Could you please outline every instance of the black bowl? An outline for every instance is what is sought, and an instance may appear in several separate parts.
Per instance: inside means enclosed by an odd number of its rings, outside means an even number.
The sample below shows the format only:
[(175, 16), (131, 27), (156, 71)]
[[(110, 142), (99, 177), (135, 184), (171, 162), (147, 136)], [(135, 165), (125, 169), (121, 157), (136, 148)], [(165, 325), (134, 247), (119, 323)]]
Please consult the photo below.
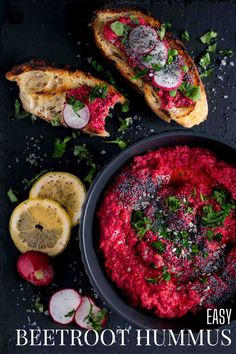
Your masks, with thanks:
[[(206, 321), (206, 313), (204, 312), (194, 315), (188, 315), (180, 319), (175, 319), (171, 320), (158, 318), (147, 312), (134, 308), (128, 304), (122, 294), (106, 276), (102, 257), (98, 250), (99, 233), (96, 221), (96, 210), (105, 189), (110, 180), (117, 174), (118, 170), (132, 158), (137, 155), (162, 147), (181, 145), (204, 147), (216, 153), (220, 159), (236, 165), (236, 159), (235, 154), (236, 150), (236, 146), (217, 137), (211, 137), (205, 134), (192, 132), (179, 132), (169, 132), (151, 136), (135, 143), (127, 148), (111, 161), (98, 175), (94, 181), (88, 193), (83, 210), (80, 229), (80, 236), (82, 259), (87, 273), (92, 284), (97, 290), (106, 303), (120, 315), (138, 328), (169, 329), (176, 331), (185, 328), (196, 330), (203, 328), (207, 328)], [(223, 307), (233, 308), (233, 318), (236, 318), (236, 303), (234, 304), (227, 304)], [(234, 322), (236, 326), (236, 319)]]

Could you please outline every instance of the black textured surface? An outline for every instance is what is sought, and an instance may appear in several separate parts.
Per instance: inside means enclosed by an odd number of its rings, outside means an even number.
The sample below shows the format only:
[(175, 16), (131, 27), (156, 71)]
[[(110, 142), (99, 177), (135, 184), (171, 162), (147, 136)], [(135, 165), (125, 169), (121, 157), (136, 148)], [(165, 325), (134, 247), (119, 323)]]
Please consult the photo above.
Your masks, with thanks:
[[(1, 226), (0, 249), (0, 281), (1, 287), (0, 304), (1, 308), (0, 325), (1, 354), (62, 353), (73, 353), (77, 352), (90, 353), (95, 351), (99, 353), (123, 353), (127, 352), (154, 353), (158, 350), (162, 353), (170, 352), (189, 353), (216, 353), (233, 353), (236, 349), (235, 339), (231, 347), (153, 347), (134, 347), (135, 333), (134, 329), (127, 347), (112, 346), (111, 348), (102, 346), (77, 348), (69, 347), (20, 347), (15, 348), (15, 328), (58, 328), (43, 314), (26, 312), (34, 307), (32, 297), (38, 295), (38, 290), (20, 280), (15, 271), (15, 266), (18, 253), (10, 239), (8, 229), (8, 220), (14, 206), (9, 202), (6, 193), (10, 186), (19, 191), (19, 200), (27, 198), (28, 190), (24, 190), (23, 179), (29, 179), (43, 169), (52, 169), (72, 172), (82, 177), (85, 175), (85, 167), (77, 162), (73, 155), (72, 148), (73, 144), (86, 143), (95, 157), (96, 161), (102, 166), (120, 151), (118, 147), (104, 143), (103, 139), (82, 135), (72, 142), (68, 151), (63, 159), (52, 159), (53, 143), (54, 137), (65, 137), (69, 133), (63, 128), (54, 128), (39, 120), (32, 124), (30, 119), (14, 120), (14, 100), (17, 94), (15, 86), (4, 79), (4, 73), (15, 64), (35, 57), (45, 59), (61, 65), (69, 64), (74, 68), (81, 68), (98, 76), (88, 63), (87, 58), (94, 57), (105, 66), (110, 69), (96, 49), (89, 29), (87, 25), (94, 10), (108, 2), (105, 1), (24, 0), (2, 0), (0, 4), (0, 19), (2, 27), (1, 46), (1, 79), (0, 162), (1, 172), (0, 176), (1, 186), (0, 195), (1, 205), (0, 222)], [(231, 48), (235, 50), (236, 28), (235, 16), (236, 12), (236, 1), (148, 1), (112, 1), (113, 5), (124, 5), (128, 3), (130, 7), (137, 5), (147, 10), (164, 21), (171, 21), (177, 35), (181, 29), (187, 29), (191, 37), (191, 43), (188, 47), (196, 58), (205, 48), (196, 38), (212, 27), (219, 33), (218, 45), (220, 49)], [(236, 141), (236, 129), (235, 113), (236, 109), (235, 92), (236, 79), (235, 66), (230, 65), (236, 58), (228, 59), (226, 65), (220, 65), (216, 55), (214, 74), (205, 80), (209, 102), (209, 117), (207, 121), (192, 130), (204, 131), (217, 136), (222, 136), (229, 140)], [(78, 248), (77, 230), (75, 230), (69, 246), (65, 252), (54, 261), (57, 270), (56, 285), (42, 292), (42, 298), (46, 305), (48, 296), (55, 288), (72, 285), (83, 290), (84, 294), (91, 293), (90, 285), (83, 269)], [(176, 124), (167, 125), (153, 114), (144, 103), (141, 97), (132, 91), (123, 80), (118, 80), (128, 93), (132, 104), (130, 116), (138, 115), (141, 119), (135, 120), (133, 126), (125, 132), (124, 138), (131, 143), (145, 136), (167, 130), (181, 129)], [(129, 325), (113, 312), (106, 327), (115, 329)], [(112, 137), (118, 136), (117, 129), (119, 125), (117, 111), (113, 119), (109, 119), (107, 125)], [(27, 156), (34, 152), (42, 159), (37, 166), (28, 165)], [(106, 155), (101, 154), (101, 150), (106, 150)], [(118, 74), (114, 72), (118, 79)]]

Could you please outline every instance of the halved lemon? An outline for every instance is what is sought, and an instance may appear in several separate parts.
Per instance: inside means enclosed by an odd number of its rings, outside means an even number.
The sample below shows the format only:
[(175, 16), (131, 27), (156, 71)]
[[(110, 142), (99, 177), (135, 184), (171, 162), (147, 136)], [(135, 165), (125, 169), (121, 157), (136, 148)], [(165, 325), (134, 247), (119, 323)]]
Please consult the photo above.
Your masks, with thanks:
[(39, 198), (47, 198), (55, 201), (59, 203), (66, 211), (70, 217), (72, 226), (74, 226), (79, 223), (83, 203), (84, 203), (86, 191), (85, 187), (79, 178), (69, 173), (61, 172), (49, 172), (44, 175), (37, 180), (32, 187), (30, 191), (29, 197), (30, 199)]
[(28, 199), (17, 206), (14, 210), (11, 216), (9, 225), (11, 237), (19, 251), (23, 253), (30, 250), (40, 251), (46, 253), (51, 256), (55, 256), (63, 251), (66, 247), (70, 238), (71, 226), (70, 218), (66, 212), (57, 202), (46, 199)]

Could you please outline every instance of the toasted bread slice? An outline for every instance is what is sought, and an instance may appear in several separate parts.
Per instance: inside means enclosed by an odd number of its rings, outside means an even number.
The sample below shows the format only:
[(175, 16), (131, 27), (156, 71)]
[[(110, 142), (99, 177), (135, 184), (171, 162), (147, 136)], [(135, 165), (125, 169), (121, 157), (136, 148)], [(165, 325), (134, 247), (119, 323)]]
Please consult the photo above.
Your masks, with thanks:
[(124, 96), (117, 91), (114, 87), (81, 71), (72, 71), (64, 69), (59, 69), (53, 66), (48, 66), (44, 61), (34, 60), (24, 64), (16, 66), (6, 74), (6, 78), (11, 81), (16, 81), (19, 87), (20, 91), (19, 95), (24, 109), (28, 112), (49, 122), (50, 122), (58, 116), (60, 124), (65, 125), (63, 118), (63, 108), (66, 101), (66, 97), (68, 90), (72, 90), (84, 85), (91, 87), (102, 84), (107, 85), (109, 94), (113, 97), (110, 104), (106, 104), (103, 111), (104, 124), (102, 128), (98, 129), (90, 122), (81, 130), (86, 133), (93, 135), (104, 136), (102, 137), (109, 136), (109, 134), (105, 129), (105, 119), (108, 114), (110, 109), (117, 103), (123, 104), (125, 100)]
[(162, 109), (160, 99), (156, 93), (153, 86), (149, 83), (144, 81), (142, 78), (134, 80), (135, 71), (128, 63), (126, 54), (116, 46), (105, 38), (103, 34), (104, 27), (108, 22), (117, 20), (121, 17), (135, 16), (139, 18), (143, 18), (148, 25), (157, 29), (160, 29), (162, 23), (157, 19), (152, 17), (140, 11), (134, 10), (111, 10), (109, 9), (97, 11), (92, 26), (94, 33), (95, 41), (102, 53), (108, 60), (112, 62), (121, 73), (132, 85), (138, 92), (144, 95), (146, 101), (152, 110), (161, 118), (167, 122), (173, 120), (185, 127), (189, 128), (202, 122), (207, 118), (208, 111), (208, 107), (205, 89), (199, 76), (196, 66), (191, 58), (187, 53), (181, 41), (175, 39), (169, 32), (166, 33), (165, 38), (168, 42), (169, 48), (177, 49), (180, 56), (183, 58), (189, 69), (189, 73), (192, 78), (192, 85), (200, 87), (200, 99), (197, 101), (193, 101), (192, 104), (186, 107), (174, 107), (167, 109)]

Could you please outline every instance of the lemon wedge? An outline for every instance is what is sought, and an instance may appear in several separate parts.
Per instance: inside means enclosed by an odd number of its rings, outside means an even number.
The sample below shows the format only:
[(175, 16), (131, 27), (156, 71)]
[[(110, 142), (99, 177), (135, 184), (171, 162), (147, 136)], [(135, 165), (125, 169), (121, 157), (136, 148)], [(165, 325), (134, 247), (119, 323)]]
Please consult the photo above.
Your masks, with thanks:
[(11, 216), (9, 225), (11, 237), (18, 250), (23, 253), (30, 250), (38, 251), (46, 253), (51, 256), (55, 256), (62, 252), (66, 247), (70, 238), (71, 226), (70, 218), (64, 209), (59, 204), (54, 201), (46, 199), (28, 199), (17, 206), (14, 210)]
[(59, 203), (66, 211), (70, 217), (72, 226), (78, 225), (80, 219), (82, 207), (85, 199), (86, 191), (85, 187), (79, 178), (69, 173), (61, 172), (49, 172), (42, 176), (35, 182), (30, 191), (29, 197), (30, 199), (39, 198), (45, 198), (53, 200)]

